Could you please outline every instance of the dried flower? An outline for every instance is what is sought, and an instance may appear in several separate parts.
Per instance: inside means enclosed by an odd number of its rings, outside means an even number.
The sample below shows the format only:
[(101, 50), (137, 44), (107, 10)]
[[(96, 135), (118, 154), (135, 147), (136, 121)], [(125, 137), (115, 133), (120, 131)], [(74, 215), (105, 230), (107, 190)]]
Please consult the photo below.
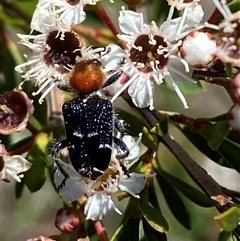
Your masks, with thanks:
[(0, 133), (6, 135), (7, 135), (24, 130), (27, 124), (29, 118), (33, 113), (34, 112), (33, 101), (29, 99), (27, 95), (24, 91), (18, 89), (14, 89), (16, 90), (6, 92), (2, 95), (0, 95)]

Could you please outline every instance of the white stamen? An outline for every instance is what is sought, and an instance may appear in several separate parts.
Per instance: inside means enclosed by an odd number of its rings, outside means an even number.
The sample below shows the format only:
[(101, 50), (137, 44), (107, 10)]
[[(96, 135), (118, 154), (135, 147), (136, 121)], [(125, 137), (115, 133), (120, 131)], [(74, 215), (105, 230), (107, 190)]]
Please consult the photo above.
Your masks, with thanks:
[(213, 2), (218, 9), (225, 19), (229, 19), (228, 18), (231, 14), (231, 13), (227, 6), (226, 5), (226, 4), (223, 0), (221, 4), (219, 1), (220, 0), (213, 0)]
[(111, 100), (111, 102), (114, 102), (125, 89), (127, 89), (128, 86), (138, 77), (138, 73), (137, 73), (129, 80), (127, 80), (129, 81), (125, 83), (114, 95)]
[(171, 76), (170, 74), (168, 77), (172, 83), (174, 89), (178, 96), (182, 102), (184, 106), (185, 109), (189, 108), (188, 106), (185, 98), (181, 92), (179, 88), (172, 77)]
[(49, 92), (53, 89), (56, 84), (55, 82), (51, 84), (48, 88), (42, 95), (39, 100), (39, 103), (42, 104), (43, 102), (43, 100)]

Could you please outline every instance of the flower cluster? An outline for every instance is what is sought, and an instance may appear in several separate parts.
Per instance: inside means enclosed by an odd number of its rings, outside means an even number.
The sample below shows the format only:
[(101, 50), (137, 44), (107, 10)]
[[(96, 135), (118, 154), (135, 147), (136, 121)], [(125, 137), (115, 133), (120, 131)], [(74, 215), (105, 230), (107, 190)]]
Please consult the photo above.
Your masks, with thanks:
[[(59, 159), (60, 164), (69, 176), (64, 185), (59, 191), (60, 196), (65, 200), (74, 201), (79, 199), (85, 194), (88, 198), (85, 205), (84, 212), (86, 219), (98, 220), (107, 215), (110, 210), (113, 209), (120, 214), (121, 213), (111, 199), (111, 195), (120, 190), (128, 193), (134, 197), (139, 199), (138, 195), (144, 187), (145, 183), (145, 178), (152, 175), (133, 173), (125, 173), (116, 157), (118, 150), (115, 148), (112, 153), (111, 161), (107, 170), (96, 180), (90, 180), (87, 178), (80, 176), (78, 172), (71, 165), (64, 162)], [(124, 165), (127, 169), (139, 159), (139, 148), (138, 143), (140, 139), (135, 143), (134, 139), (130, 136), (126, 135), (124, 139), (125, 144), (130, 147), (130, 152), (127, 158), (124, 159)], [(54, 175), (54, 180), (56, 187), (59, 187), (64, 179), (62, 172), (58, 170)], [(101, 157), (99, 157), (99, 161), (101, 161)]]
[[(170, 83), (183, 104), (184, 108), (188, 108), (188, 104), (178, 85), (178, 81), (186, 80), (195, 83), (191, 76), (193, 70), (208, 70), (217, 58), (225, 63), (230, 63), (238, 68), (240, 67), (239, 44), (239, 12), (232, 14), (225, 1), (212, 0), (225, 19), (218, 26), (201, 21), (204, 15), (201, 5), (201, 0), (184, 1), (176, 0), (167, 0), (170, 6), (167, 20), (160, 25), (155, 22), (146, 23), (142, 14), (122, 7), (119, 13), (118, 21), (120, 32), (115, 36), (121, 44), (111, 43), (109, 45), (100, 47), (88, 46), (84, 38), (74, 31), (73, 25), (82, 23), (86, 19), (85, 5), (96, 5), (99, 0), (39, 0), (30, 25), (31, 31), (29, 35), (19, 34), (20, 43), (27, 47), (30, 51), (26, 58), (26, 62), (17, 66), (16, 70), (22, 74), (23, 81), (20, 86), (26, 81), (33, 81), (39, 87), (33, 95), (41, 94), (38, 102), (42, 103), (47, 94), (55, 87), (70, 89), (76, 94), (80, 104), (84, 106), (89, 96), (93, 96), (98, 91), (100, 96), (109, 97), (111, 105), (119, 96), (127, 93), (136, 107), (154, 109), (154, 89), (166, 80)], [(130, 163), (139, 158), (139, 148), (132, 137), (125, 135), (121, 135), (121, 139), (130, 151), (128, 155), (118, 159), (119, 149), (113, 144), (101, 143), (102, 147), (112, 151), (110, 163), (107, 169), (95, 180), (80, 175), (74, 168), (71, 163), (67, 163), (57, 159), (57, 169), (54, 175), (54, 181), (61, 197), (69, 201), (79, 200), (83, 195), (87, 197), (84, 209), (85, 219), (99, 220), (113, 208), (117, 213), (121, 213), (110, 197), (120, 190), (126, 192), (135, 198), (139, 198), (139, 194), (144, 188), (146, 178), (152, 175), (133, 173), (129, 171)], [(72, 85), (76, 75), (85, 71), (84, 67), (78, 67), (90, 59), (101, 63), (101, 73), (106, 80), (115, 73), (120, 73), (120, 78), (107, 86), (104, 82), (92, 91), (83, 94)], [(7, 174), (12, 174), (19, 182), (18, 170), (10, 170), (9, 165), (5, 165), (1, 179), (7, 179)], [(82, 138), (86, 133), (88, 138), (98, 135), (94, 132), (81, 133), (74, 129), (72, 136)], [(11, 114), (11, 109), (0, 103), (0, 111)], [(173, 18), (175, 9), (182, 10), (182, 15), (177, 18)], [(217, 35), (206, 32), (208, 28), (218, 30)], [(84, 117), (96, 118), (91, 110)], [(69, 149), (76, 149), (71, 141)], [(86, 124), (87, 131), (91, 130), (91, 125)], [(74, 112), (78, 107), (74, 106), (70, 111)], [(82, 96), (87, 97), (81, 103)], [(82, 78), (89, 87), (89, 83)], [(236, 108), (232, 109), (235, 115)], [(22, 167), (21, 172), (27, 169)], [(32, 113), (31, 108), (27, 111)], [(83, 147), (85, 143), (78, 146)], [(71, 127), (71, 123), (66, 123)], [(27, 124), (24, 120), (23, 125)], [(86, 79), (90, 77), (86, 75)]]

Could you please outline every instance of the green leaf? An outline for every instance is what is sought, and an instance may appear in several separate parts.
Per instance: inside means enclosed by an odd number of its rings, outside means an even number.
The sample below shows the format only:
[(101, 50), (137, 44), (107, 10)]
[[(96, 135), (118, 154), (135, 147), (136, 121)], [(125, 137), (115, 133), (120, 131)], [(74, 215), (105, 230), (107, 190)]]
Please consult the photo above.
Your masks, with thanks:
[(143, 127), (142, 132), (143, 136), (142, 134), (142, 143), (147, 147), (154, 150), (157, 148), (157, 145), (155, 140), (146, 127)]
[(46, 178), (47, 168), (49, 164), (47, 160), (48, 155), (47, 157), (46, 149), (48, 142), (48, 137), (46, 133), (39, 133), (35, 138), (35, 143), (31, 150), (29, 152), (26, 159), (34, 164), (31, 167), (28, 171), (24, 173), (24, 181), (29, 190), (32, 192), (38, 191), (43, 185), (45, 182)]
[(117, 230), (111, 238), (110, 241), (124, 241), (128, 240), (135, 241), (139, 241), (139, 219), (137, 218), (133, 218), (132, 216), (128, 216), (130, 217), (123, 222), (122, 222)]
[(215, 219), (221, 226), (224, 231), (230, 232), (234, 230), (239, 224), (240, 220), (240, 209), (236, 207), (231, 207), (231, 208), (216, 217), (215, 218)]
[(161, 136), (165, 135), (166, 134), (167, 134), (169, 126), (169, 117), (170, 116), (166, 115), (163, 114), (160, 119), (160, 120), (150, 131), (155, 134)]
[(203, 125), (200, 131), (200, 132), (207, 141), (208, 145), (214, 150), (217, 150), (220, 146), (222, 144), (223, 138), (227, 136), (230, 130), (230, 127), (227, 121), (222, 121), (218, 122), (214, 123), (216, 124), (211, 124)]
[(156, 178), (159, 185), (161, 189), (167, 204), (172, 213), (179, 222), (187, 229), (191, 230), (190, 214), (189, 213), (184, 203), (181, 198), (177, 192), (161, 175), (157, 175)]
[(126, 129), (130, 134), (134, 136), (138, 136), (138, 135), (142, 130), (145, 125), (143, 121), (139, 118), (134, 115), (131, 114), (123, 110), (119, 109), (117, 111), (117, 115), (121, 118), (119, 119), (123, 119), (126, 124)]
[[(0, 89), (0, 93), (4, 93), (5, 92), (13, 89), (17, 86), (18, 86), (21, 80), (20, 76), (15, 70), (16, 63), (15, 58), (12, 54), (11, 51), (13, 47), (15, 45), (11, 39), (9, 38), (7, 41), (6, 46), (1, 46), (0, 57), (1, 61), (0, 70), (1, 75), (0, 76), (0, 83), (1, 87)], [(16, 54), (17, 56), (17, 51)]]
[(155, 20), (153, 21), (158, 22), (162, 20), (162, 19), (166, 19), (169, 11), (169, 6), (167, 2), (168, 1), (153, 1), (151, 8), (153, 10), (149, 13), (151, 13), (151, 19), (149, 19), (150, 21)]
[(158, 232), (150, 226), (148, 222), (143, 218), (140, 223), (142, 230), (142, 234), (146, 241), (167, 241), (167, 238), (165, 233), (162, 233)]
[(111, 241), (118, 241), (123, 240), (125, 239), (121, 237), (125, 237), (125, 234), (129, 233), (127, 232), (129, 231), (125, 230), (128, 226), (128, 223), (131, 222), (131, 217), (133, 210), (133, 206), (130, 198), (126, 208), (125, 209), (122, 220), (119, 226), (112, 236), (110, 240)]
[(221, 146), (219, 147), (218, 152), (224, 159), (227, 163), (240, 173), (240, 160), (239, 162), (240, 154), (240, 145), (239, 145), (232, 141), (226, 138), (224, 138), (224, 139)]
[(190, 185), (182, 180), (174, 176), (160, 168), (160, 167), (156, 161), (157, 160), (153, 160), (152, 162), (154, 167), (158, 174), (162, 176), (163, 178), (180, 191), (190, 200), (196, 204), (203, 207), (212, 207), (217, 205), (219, 203), (214, 200), (210, 198), (204, 194), (200, 191)]
[(15, 187), (15, 196), (17, 199), (21, 197), (23, 194), (26, 188), (25, 182), (23, 181), (19, 182), (16, 182)]
[(24, 181), (31, 193), (38, 191), (44, 184), (46, 180), (46, 176), (47, 168), (45, 167), (45, 163), (41, 159), (37, 159), (37, 156), (32, 166), (28, 171), (24, 173)]
[(179, 128), (189, 141), (191, 141), (193, 145), (210, 159), (221, 166), (230, 167), (228, 163), (224, 160), (218, 152), (211, 149), (207, 143), (206, 139), (204, 138), (200, 135), (196, 133), (191, 131), (188, 127), (184, 126), (178, 126)]
[[(190, 94), (197, 93), (204, 90), (204, 88), (201, 82), (201, 81), (196, 80), (195, 79), (196, 83), (194, 83), (184, 79), (177, 79), (176, 83), (179, 88), (183, 94)], [(173, 85), (172, 84), (170, 80), (166, 77), (164, 79), (164, 83), (166, 84), (168, 88), (174, 91)]]
[(232, 1), (232, 2), (228, 4), (231, 11), (232, 12), (236, 12), (240, 10), (240, 1), (239, 0), (236, 0)]
[(209, 121), (214, 122), (227, 121), (227, 114), (225, 113), (211, 118), (206, 119)]
[(166, 220), (161, 213), (157, 210), (147, 201), (146, 197), (143, 196), (142, 195), (138, 201), (138, 206), (144, 217), (149, 224), (150, 225), (157, 231), (162, 233), (168, 231), (169, 227), (167, 222)]
[(218, 240), (216, 241), (228, 241), (231, 235), (231, 232), (227, 232), (223, 230), (221, 230), (218, 236)]
[(24, 90), (33, 101), (34, 108), (35, 110), (33, 114), (32, 118), (34, 117), (37, 121), (37, 122), (43, 126), (44, 126), (47, 124), (48, 120), (48, 109), (47, 102), (45, 99), (41, 105), (39, 102), (39, 95), (33, 96), (32, 93), (37, 91), (39, 88), (39, 86), (34, 85), (35, 81), (28, 81), (27, 83), (23, 85), (23, 88)]

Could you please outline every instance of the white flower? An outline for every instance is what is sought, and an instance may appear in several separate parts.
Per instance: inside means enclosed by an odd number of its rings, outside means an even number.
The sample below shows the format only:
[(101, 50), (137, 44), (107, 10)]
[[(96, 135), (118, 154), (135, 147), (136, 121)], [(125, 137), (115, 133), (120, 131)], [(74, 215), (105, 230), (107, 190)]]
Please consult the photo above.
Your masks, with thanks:
[(35, 21), (38, 21), (38, 17), (44, 12), (48, 12), (51, 14), (57, 15), (62, 22), (70, 26), (73, 24), (78, 24), (84, 21), (86, 17), (86, 13), (84, 11), (84, 7), (86, 4), (95, 5), (98, 0), (55, 0), (51, 1), (45, 0), (39, 0), (39, 2), (35, 11), (33, 15), (31, 26), (34, 28), (35, 24)]
[(78, 35), (65, 25), (59, 24), (47, 28), (46, 28), (44, 33), (37, 35), (24, 35), (18, 34), (21, 40), (21, 43), (30, 49), (31, 53), (27, 56), (27, 62), (16, 66), (15, 70), (23, 74), (25, 66), (28, 70), (22, 76), (24, 79), (23, 83), (28, 80), (35, 79), (36, 85), (41, 87), (32, 95), (37, 95), (43, 91), (43, 93), (39, 100), (40, 104), (44, 98), (55, 85), (59, 82), (63, 82), (67, 81), (71, 70), (78, 58), (89, 58), (95, 56), (93, 53), (97, 52), (97, 50), (92, 50), (85, 47), (85, 42)]
[(0, 144), (0, 168), (1, 166), (0, 175), (0, 180), (9, 181), (8, 177), (10, 176), (14, 178), (17, 182), (21, 182), (21, 178), (23, 178), (23, 176), (22, 172), (29, 170), (32, 164), (25, 159), (20, 155), (17, 155), (9, 156), (3, 144)]
[[(119, 24), (122, 33), (118, 37), (124, 41), (126, 46), (124, 50), (117, 46), (112, 44), (108, 45), (109, 53), (101, 57), (103, 64), (106, 70), (122, 68), (124, 73), (129, 77), (129, 81), (123, 83), (122, 87), (115, 92), (112, 101), (114, 101), (124, 90), (128, 88), (128, 93), (137, 107), (143, 108), (148, 106), (153, 110), (153, 91), (154, 87), (153, 82), (154, 80), (158, 85), (163, 82), (163, 78), (168, 78), (172, 83), (175, 90), (183, 103), (184, 107), (187, 108), (187, 103), (174, 80), (183, 79), (191, 80), (184, 73), (189, 72), (189, 67), (186, 61), (178, 56), (178, 48), (181, 44), (181, 41), (175, 42), (177, 41), (168, 42), (168, 32), (164, 32), (164, 29), (157, 27), (153, 21), (150, 26), (144, 23), (142, 14), (126, 10), (124, 8), (120, 11)], [(178, 71), (175, 67), (181, 65), (182, 71)], [(115, 85), (119, 85), (118, 81)]]
[[(191, 32), (193, 27), (195, 31), (203, 28), (203, 25), (199, 25), (204, 15), (201, 5), (197, 4), (202, 0), (183, 1), (185, 0), (167, 0), (170, 6), (170, 8), (167, 20), (164, 24), (163, 22), (162, 28), (164, 28), (164, 31), (168, 33), (167, 37), (169, 41), (170, 39), (175, 40), (181, 39), (185, 36), (190, 32)], [(175, 7), (179, 10), (183, 10), (183, 12), (182, 17), (176, 18), (177, 19), (172, 19)]]
[(225, 0), (213, 0), (213, 2), (220, 12), (223, 15), (224, 19), (219, 25), (219, 26), (211, 24), (207, 24), (208, 27), (218, 30), (217, 47), (216, 54), (219, 59), (223, 62), (226, 63), (230, 63), (235, 66), (240, 67), (240, 46), (239, 42), (240, 34), (239, 27), (240, 29), (240, 11), (233, 13), (232, 13), (227, 4)]
[[(110, 164), (107, 170), (96, 180), (90, 180), (87, 178), (82, 177), (73, 169), (72, 165), (67, 164), (59, 160), (59, 163), (68, 174), (69, 176), (62, 188), (59, 188), (59, 194), (65, 199), (70, 201), (74, 201), (78, 199), (85, 194), (88, 198), (85, 205), (84, 212), (87, 219), (97, 220), (100, 219), (108, 213), (112, 208), (121, 215), (121, 213), (111, 199), (111, 195), (121, 190), (127, 192), (135, 198), (139, 198), (138, 194), (139, 194), (144, 187), (145, 183), (145, 177), (152, 175), (133, 173), (126, 174), (123, 170), (119, 160), (115, 157), (118, 152), (119, 155), (119, 150), (114, 147)], [(124, 160), (124, 164), (127, 168), (135, 162), (134, 160), (138, 159), (139, 155), (139, 148), (137, 145), (141, 138), (135, 143), (134, 139), (130, 136), (126, 136), (123, 140), (129, 148), (130, 152), (128, 161)], [(57, 187), (62, 184), (64, 177), (60, 171), (56, 171), (54, 175), (54, 181)], [(132, 162), (129, 164), (130, 160)]]
[(86, 182), (86, 178), (80, 176), (78, 172), (74, 169), (72, 165), (64, 162), (59, 159), (58, 161), (64, 170), (69, 176), (70, 177), (66, 179), (59, 169), (56, 170), (54, 174), (54, 181), (55, 185), (58, 189), (59, 195), (66, 200), (70, 201), (74, 201), (77, 200), (84, 195), (87, 191), (87, 190), (91, 189), (94, 183), (95, 182), (90, 180)]
[(190, 1), (180, 0), (167, 0), (168, 4), (175, 7), (179, 10), (181, 10), (185, 8), (190, 6), (195, 5), (202, 0), (194, 0)]

